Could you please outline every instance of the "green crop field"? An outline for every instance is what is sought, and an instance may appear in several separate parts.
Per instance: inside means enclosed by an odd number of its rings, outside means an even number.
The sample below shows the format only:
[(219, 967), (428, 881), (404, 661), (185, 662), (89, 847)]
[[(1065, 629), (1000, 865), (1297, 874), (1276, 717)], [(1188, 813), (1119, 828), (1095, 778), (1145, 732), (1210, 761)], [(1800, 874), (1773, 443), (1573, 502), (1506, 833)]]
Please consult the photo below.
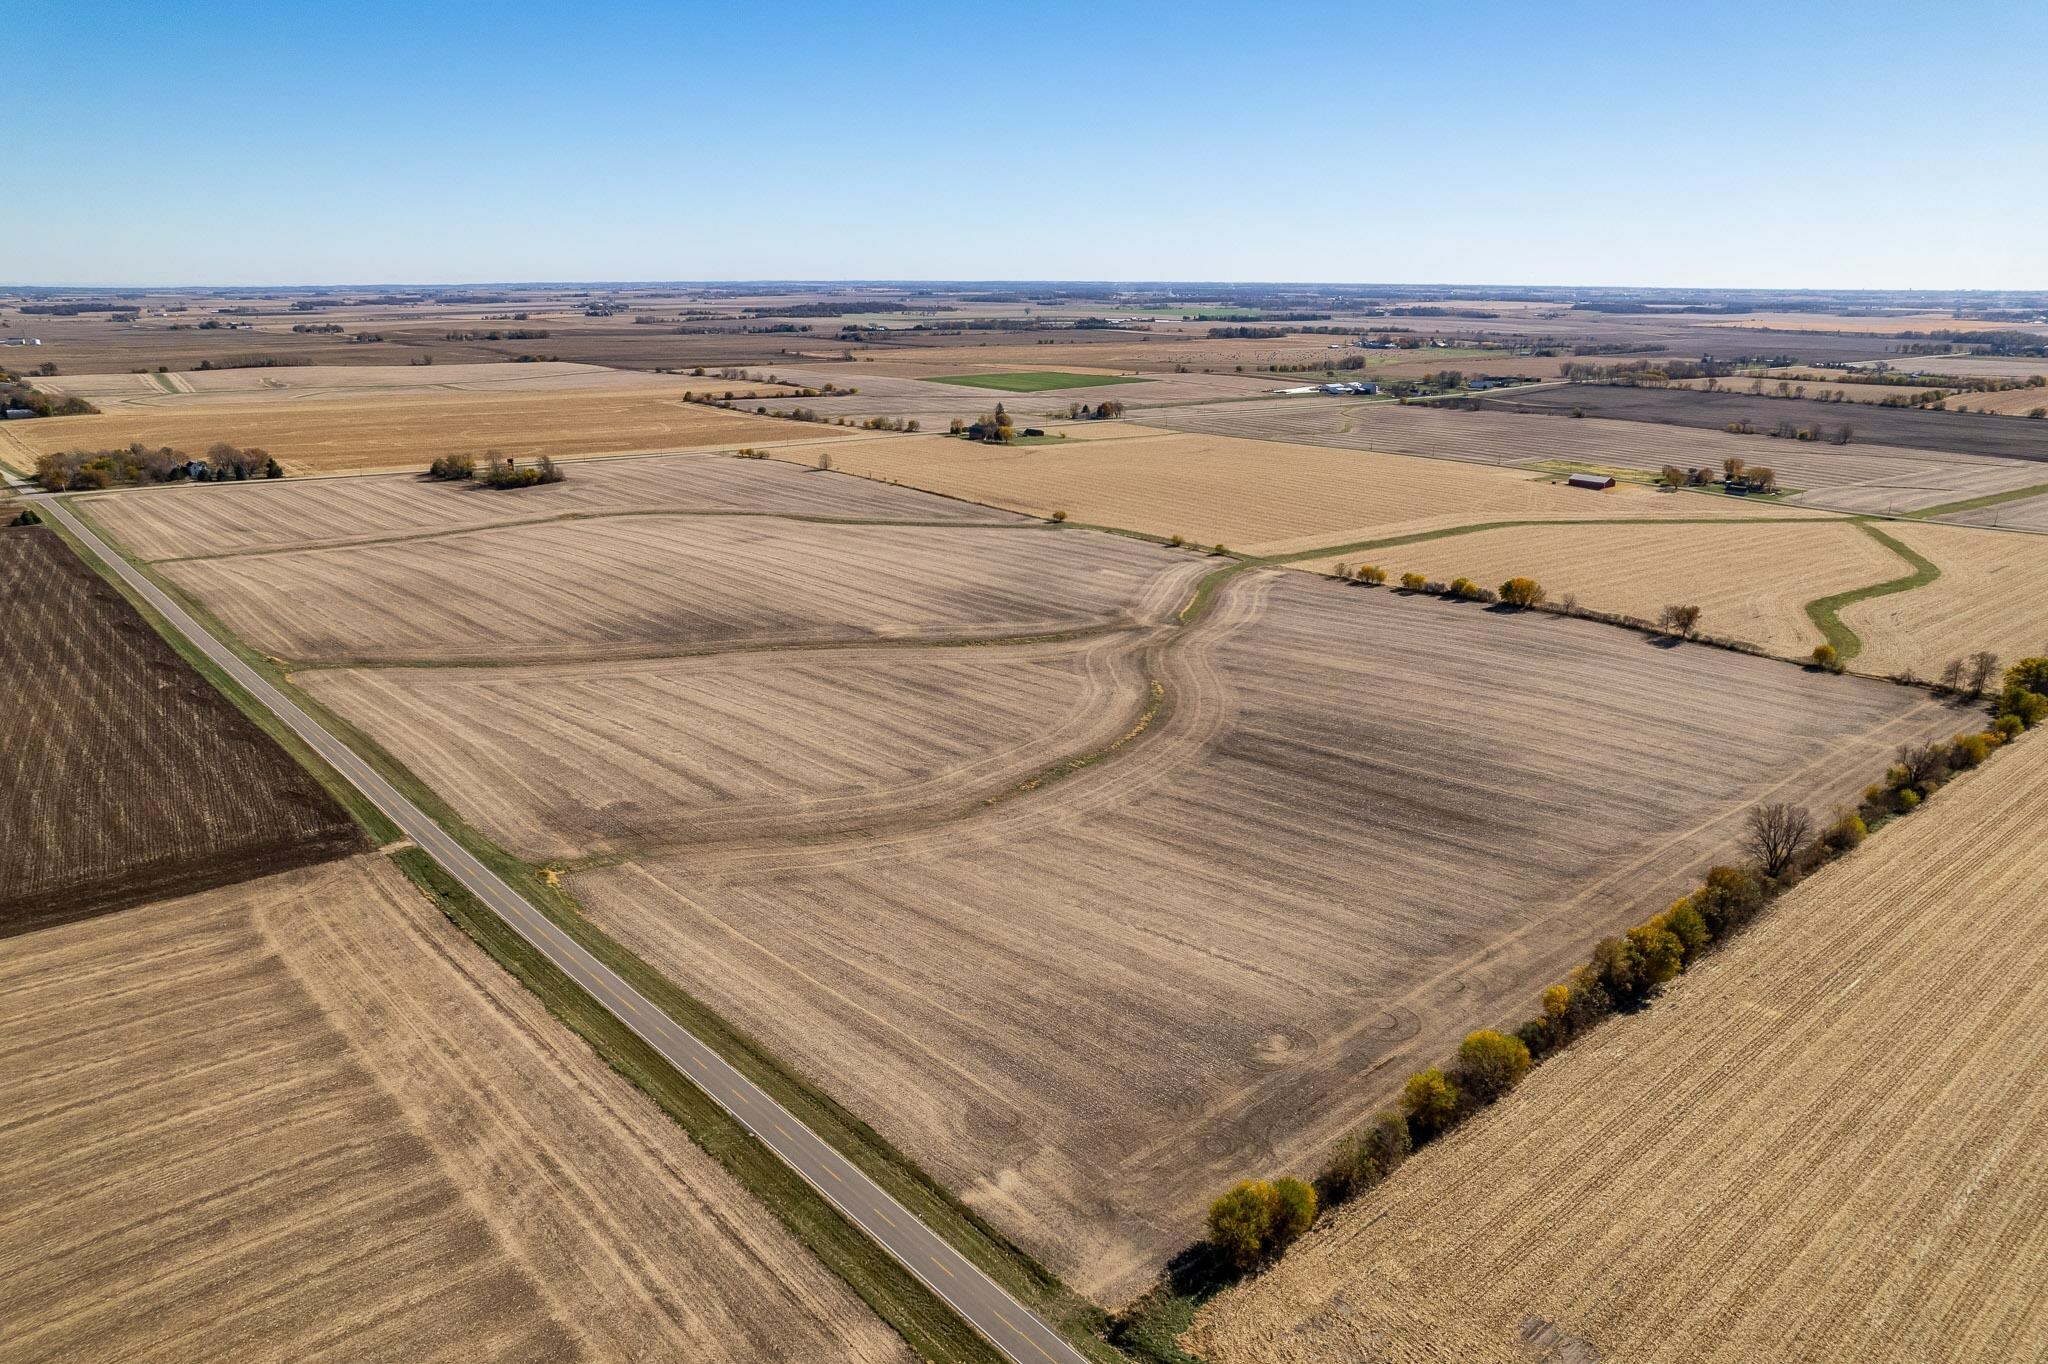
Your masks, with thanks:
[(932, 378), (932, 382), (952, 384), (1020, 393), (1144, 382), (1143, 378), (1086, 374), (1050, 371), (1032, 371), (989, 374), (943, 376)]

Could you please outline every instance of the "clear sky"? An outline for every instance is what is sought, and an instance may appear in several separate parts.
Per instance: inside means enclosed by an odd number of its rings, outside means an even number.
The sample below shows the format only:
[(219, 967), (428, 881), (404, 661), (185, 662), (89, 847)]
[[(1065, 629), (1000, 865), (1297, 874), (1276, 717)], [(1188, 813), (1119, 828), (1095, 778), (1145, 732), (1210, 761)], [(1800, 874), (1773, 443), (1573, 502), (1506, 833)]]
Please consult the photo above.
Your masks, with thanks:
[(1912, 288), (2048, 288), (2048, 3), (1699, 3), (1228, 4), (608, 3), (64, 3), (11, 7), (0, 106), (8, 137), (0, 205), (0, 282), (88, 284), (373, 283), (651, 279), (1174, 279)]

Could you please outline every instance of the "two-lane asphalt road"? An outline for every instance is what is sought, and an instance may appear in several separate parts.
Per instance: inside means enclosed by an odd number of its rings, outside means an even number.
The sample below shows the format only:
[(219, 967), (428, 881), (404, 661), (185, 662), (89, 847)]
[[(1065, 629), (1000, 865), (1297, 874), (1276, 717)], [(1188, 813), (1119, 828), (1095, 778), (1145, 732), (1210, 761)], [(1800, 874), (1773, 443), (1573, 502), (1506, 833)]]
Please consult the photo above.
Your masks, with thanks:
[[(757, 1086), (654, 1006), (458, 844), (435, 822), (376, 773), (359, 756), (268, 682), (108, 546), (54, 496), (32, 498), (39, 511), (61, 523), (176, 629), (297, 734), (466, 888), (725, 1109), (1007, 1357), (1019, 1364), (1086, 1364), (1085, 1357)], [(9, 486), (26, 487), (10, 475)]]

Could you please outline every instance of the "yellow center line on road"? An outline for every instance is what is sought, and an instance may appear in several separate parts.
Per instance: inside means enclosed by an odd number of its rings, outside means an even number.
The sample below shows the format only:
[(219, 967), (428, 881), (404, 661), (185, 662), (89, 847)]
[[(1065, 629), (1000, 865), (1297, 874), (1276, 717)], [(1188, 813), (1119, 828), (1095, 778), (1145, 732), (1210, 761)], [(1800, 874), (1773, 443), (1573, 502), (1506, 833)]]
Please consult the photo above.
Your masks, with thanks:
[(956, 1277), (950, 1269), (935, 1256), (927, 1257), (932, 1264), (948, 1277), (951, 1278)]

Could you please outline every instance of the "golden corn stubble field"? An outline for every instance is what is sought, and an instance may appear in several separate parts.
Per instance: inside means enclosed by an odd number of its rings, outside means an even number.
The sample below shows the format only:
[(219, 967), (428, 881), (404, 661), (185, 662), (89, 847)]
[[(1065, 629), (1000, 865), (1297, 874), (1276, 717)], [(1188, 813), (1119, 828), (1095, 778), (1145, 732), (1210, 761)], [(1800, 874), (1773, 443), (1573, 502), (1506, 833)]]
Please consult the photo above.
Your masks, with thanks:
[(1699, 628), (1711, 637), (1735, 639), (1778, 655), (1803, 659), (1825, 638), (1804, 612), (1806, 602), (1900, 576), (1910, 570), (1903, 560), (1850, 523), (1786, 522), (1782, 524), (1538, 525), (1483, 531), (1298, 563), (1295, 567), (1328, 573), (1341, 561), (1353, 568), (1370, 561), (1396, 580), (1409, 571), (1440, 582), (1464, 576), (1492, 589), (1515, 575), (1536, 579), (1554, 603), (1572, 595), (1583, 608), (1655, 621), (1666, 604), (1693, 604), (1703, 608)]
[(904, 1345), (659, 1111), (456, 930), (386, 859), (366, 855), (51, 929), (0, 944), (0, 1014), (8, 1062), (0, 1067), (0, 1183), (13, 1192), (0, 1209), (0, 1333), (8, 1359), (561, 1360), (672, 1357), (726, 1361), (807, 1358), (908, 1362)]
[(1758, 925), (1684, 977), (1645, 1013), (1615, 1020), (1540, 1069), (1515, 1093), (1339, 1213), (1267, 1272), (1220, 1296), (1200, 1313), (1188, 1343), (1214, 1364), (1318, 1364), (1340, 1358), (1518, 1364), (1533, 1357), (1624, 1359), (1650, 1364), (2019, 1360), (2048, 1356), (2048, 1299), (2038, 1289), (2048, 1244), (2039, 1191), (2048, 1183), (2048, 1098), (2037, 1042), (2048, 1021), (2048, 953), (2037, 924), (2048, 865), (2048, 744), (2032, 736), (1778, 902)]
[[(480, 457), (492, 449), (519, 459), (763, 444), (822, 433), (816, 428), (682, 401), (684, 391), (749, 389), (747, 384), (717, 379), (685, 379), (561, 364), (531, 376), (532, 365), (378, 367), (372, 372), (291, 367), (230, 372), (227, 382), (206, 374), (90, 376), (71, 385), (102, 409), (99, 414), (10, 423), (0, 428), (0, 443), (31, 466), (41, 453), (121, 447), (137, 441), (151, 447), (169, 445), (199, 458), (216, 441), (265, 448), (292, 474), (425, 467), (433, 458), (454, 453)], [(494, 372), (472, 378), (471, 368)]]

